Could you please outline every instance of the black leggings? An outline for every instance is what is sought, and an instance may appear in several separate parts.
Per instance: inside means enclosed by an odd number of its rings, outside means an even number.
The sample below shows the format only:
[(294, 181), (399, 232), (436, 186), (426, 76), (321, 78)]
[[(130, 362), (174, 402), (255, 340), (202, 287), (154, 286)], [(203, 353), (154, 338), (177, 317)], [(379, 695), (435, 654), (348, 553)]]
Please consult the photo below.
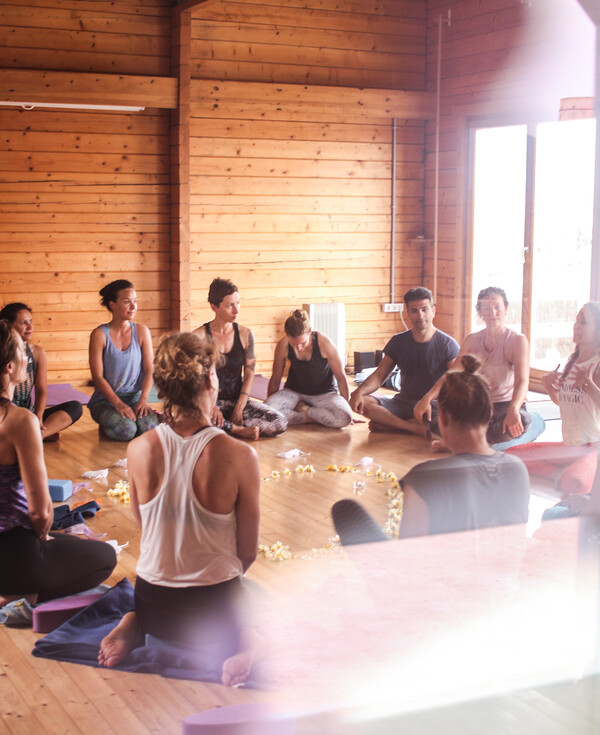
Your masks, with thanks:
[(239, 577), (218, 584), (207, 586), (194, 586), (179, 588), (154, 585), (137, 576), (135, 588), (135, 608), (138, 625), (142, 632), (164, 640), (174, 641), (198, 648), (208, 644), (215, 648), (215, 655), (223, 660), (239, 652), (240, 648), (240, 626), (239, 610), (244, 592)]
[(72, 595), (94, 587), (109, 577), (116, 565), (116, 556), (114, 548), (105, 542), (83, 539), (58, 533), (50, 534), (53, 539), (42, 542), (31, 529), (17, 527), (0, 533), (0, 595), (25, 595), (37, 593), (39, 602)]
[(43, 421), (46, 421), (47, 418), (58, 411), (62, 411), (66, 413), (70, 416), (72, 425), (82, 416), (82, 404), (75, 400), (73, 400), (46, 408), (43, 414)]
[(354, 500), (346, 498), (335, 503), (332, 507), (331, 512), (334, 525), (342, 546), (388, 541), (390, 540), (368, 512)]
[[(498, 402), (493, 404), (493, 414), (487, 432), (487, 440), (490, 445), (512, 440), (514, 438), (508, 431), (504, 432), (502, 427), (507, 414), (510, 402)], [(520, 415), (525, 432), (532, 422), (531, 416), (527, 411), (526, 405), (523, 404), (520, 409)]]

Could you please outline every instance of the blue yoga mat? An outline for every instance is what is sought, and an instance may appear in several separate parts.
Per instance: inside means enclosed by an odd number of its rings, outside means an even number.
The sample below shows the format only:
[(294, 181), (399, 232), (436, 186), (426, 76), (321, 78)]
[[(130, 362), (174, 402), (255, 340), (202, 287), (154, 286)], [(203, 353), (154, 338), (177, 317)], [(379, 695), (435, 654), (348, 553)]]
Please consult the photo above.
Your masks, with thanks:
[[(129, 580), (123, 579), (100, 598), (49, 634), (37, 641), (32, 652), (34, 656), (98, 667), (97, 659), (101, 641), (118, 623), (124, 614), (134, 609), (134, 590)], [(208, 652), (192, 651), (149, 637), (148, 641), (132, 650), (115, 669), (131, 672), (151, 673), (173, 678), (221, 683), (222, 662), (214, 659)], [(261, 688), (255, 675), (245, 682), (246, 687)]]

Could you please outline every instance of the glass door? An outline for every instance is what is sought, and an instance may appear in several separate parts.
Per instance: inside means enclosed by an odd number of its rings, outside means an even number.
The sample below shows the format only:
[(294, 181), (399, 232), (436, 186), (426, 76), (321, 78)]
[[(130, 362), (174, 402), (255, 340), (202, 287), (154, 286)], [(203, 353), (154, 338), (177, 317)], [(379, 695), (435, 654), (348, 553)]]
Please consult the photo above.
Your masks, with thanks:
[[(492, 285), (504, 288), (510, 301), (508, 316), (509, 327), (526, 334), (531, 344), (531, 366), (545, 372), (553, 369), (572, 352), (572, 325), (579, 307), (589, 299), (591, 284), (592, 229), (594, 185), (595, 119), (540, 123), (531, 136), (526, 125), (479, 128), (474, 131), (472, 238), (472, 287), (473, 299), (481, 288)], [(472, 329), (477, 329), (478, 322), (472, 309)]]

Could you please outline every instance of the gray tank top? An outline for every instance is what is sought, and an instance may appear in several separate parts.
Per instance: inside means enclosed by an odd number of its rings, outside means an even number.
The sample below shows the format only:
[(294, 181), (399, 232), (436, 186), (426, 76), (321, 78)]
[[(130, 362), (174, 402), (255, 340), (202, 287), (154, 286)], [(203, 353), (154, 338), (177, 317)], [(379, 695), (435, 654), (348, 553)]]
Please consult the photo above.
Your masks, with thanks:
[[(106, 344), (103, 351), (103, 365), (104, 377), (117, 394), (135, 393), (141, 390), (143, 380), (142, 355), (137, 333), (136, 323), (130, 322), (132, 331), (130, 346), (125, 350), (118, 350), (115, 346), (110, 337), (108, 325), (100, 325), (106, 336)], [(96, 388), (88, 403), (93, 403), (106, 399), (103, 393)]]

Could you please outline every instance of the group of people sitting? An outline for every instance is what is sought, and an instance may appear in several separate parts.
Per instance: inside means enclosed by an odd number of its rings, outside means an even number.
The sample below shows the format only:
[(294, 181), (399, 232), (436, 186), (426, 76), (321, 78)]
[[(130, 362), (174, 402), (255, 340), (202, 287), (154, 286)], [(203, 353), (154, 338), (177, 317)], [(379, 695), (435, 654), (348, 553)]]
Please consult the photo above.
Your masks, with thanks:
[[(404, 298), (411, 329), (391, 338), (380, 366), (350, 395), (341, 359), (330, 339), (311, 330), (306, 313), (295, 310), (285, 323), (285, 335), (276, 346), (273, 372), (264, 404), (250, 398), (255, 366), (253, 331), (237, 324), (239, 292), (232, 282), (215, 278), (208, 294), (214, 318), (192, 333), (163, 336), (154, 357), (149, 329), (134, 322), (138, 304), (133, 284), (123, 280), (106, 285), (100, 293), (112, 319), (91, 332), (90, 365), (95, 387), (89, 410), (107, 437), (129, 441), (127, 454), (132, 512), (142, 531), (134, 607), (100, 646), (99, 664), (118, 665), (142, 632), (192, 647), (205, 634), (221, 643), (222, 681), (231, 685), (245, 680), (262, 644), (238, 613), (244, 593), (241, 577), (256, 557), (259, 529), (259, 469), (255, 450), (234, 438), (276, 435), (292, 424), (314, 422), (337, 429), (352, 423), (352, 410), (367, 416), (373, 429), (402, 430), (433, 437), (451, 456), (417, 465), (402, 480), (405, 501), (400, 536), (432, 534), (527, 521), (529, 482), (520, 454), (533, 471), (560, 472), (561, 481), (572, 481), (581, 458), (596, 457), (600, 428), (600, 304), (587, 303), (578, 314), (574, 329), (575, 350), (562, 374), (555, 371), (545, 380), (549, 394), (561, 407), (565, 441), (558, 447), (535, 443), (500, 453), (490, 444), (521, 437), (531, 423), (524, 404), (528, 381), (527, 339), (506, 327), (507, 298), (501, 289), (487, 288), (478, 295), (477, 308), (487, 327), (465, 338), (462, 347), (434, 326), (435, 306), (427, 288), (411, 289)], [(32, 311), (21, 303), (4, 308), (0, 330), (0, 607), (21, 596), (35, 603), (89, 589), (110, 576), (117, 558), (108, 544), (51, 533), (52, 511), (41, 440), (55, 435), (79, 417), (73, 407), (45, 409), (45, 354), (31, 345)], [(380, 540), (382, 533), (353, 500), (334, 505), (332, 513), (343, 543)], [(392, 399), (372, 395), (397, 364), (402, 374), (402, 389)], [(164, 405), (164, 421), (147, 405), (153, 382)], [(287, 361), (291, 366), (284, 389), (281, 381)], [(20, 407), (15, 401), (28, 394)]]

